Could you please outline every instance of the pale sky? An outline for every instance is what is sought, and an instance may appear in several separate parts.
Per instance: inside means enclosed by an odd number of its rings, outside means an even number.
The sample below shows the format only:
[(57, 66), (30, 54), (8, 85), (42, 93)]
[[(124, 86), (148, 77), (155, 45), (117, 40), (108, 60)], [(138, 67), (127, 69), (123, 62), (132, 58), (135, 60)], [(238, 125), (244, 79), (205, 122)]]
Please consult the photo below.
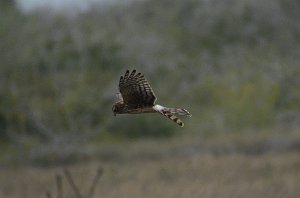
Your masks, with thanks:
[(74, 8), (82, 11), (87, 10), (89, 9), (92, 4), (97, 3), (109, 4), (114, 3), (125, 1), (126, 0), (17, 0), (17, 2), (20, 8), (25, 11), (30, 11), (39, 8), (48, 8), (57, 10), (70, 9), (74, 9)]

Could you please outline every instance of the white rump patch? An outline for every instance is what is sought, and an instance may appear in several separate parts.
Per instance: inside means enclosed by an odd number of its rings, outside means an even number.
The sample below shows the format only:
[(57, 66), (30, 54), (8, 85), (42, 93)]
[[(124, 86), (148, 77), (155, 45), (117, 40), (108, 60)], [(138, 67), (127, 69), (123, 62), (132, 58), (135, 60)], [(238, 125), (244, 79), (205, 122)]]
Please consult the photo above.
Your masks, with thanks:
[(154, 104), (153, 109), (159, 112), (164, 109), (166, 108), (160, 105), (155, 105)]
[(121, 94), (122, 93), (116, 93), (117, 102), (123, 102), (123, 98)]

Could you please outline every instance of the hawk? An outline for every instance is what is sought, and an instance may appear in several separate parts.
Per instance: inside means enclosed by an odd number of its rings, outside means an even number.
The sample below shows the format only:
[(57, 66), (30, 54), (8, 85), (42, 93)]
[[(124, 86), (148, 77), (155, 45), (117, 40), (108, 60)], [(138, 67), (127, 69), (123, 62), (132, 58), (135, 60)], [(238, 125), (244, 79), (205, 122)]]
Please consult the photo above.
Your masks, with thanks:
[(117, 113), (118, 114), (128, 114), (151, 113), (159, 113), (163, 115), (177, 124), (182, 127), (184, 126), (184, 123), (177, 117), (173, 114), (191, 116), (191, 115), (186, 109), (180, 108), (170, 108), (155, 104), (156, 97), (150, 85), (144, 76), (140, 73), (136, 73), (135, 68), (131, 73), (128, 69), (124, 75), (120, 77), (119, 86), (119, 92), (117, 96), (118, 101), (113, 104), (112, 109), (115, 117)]

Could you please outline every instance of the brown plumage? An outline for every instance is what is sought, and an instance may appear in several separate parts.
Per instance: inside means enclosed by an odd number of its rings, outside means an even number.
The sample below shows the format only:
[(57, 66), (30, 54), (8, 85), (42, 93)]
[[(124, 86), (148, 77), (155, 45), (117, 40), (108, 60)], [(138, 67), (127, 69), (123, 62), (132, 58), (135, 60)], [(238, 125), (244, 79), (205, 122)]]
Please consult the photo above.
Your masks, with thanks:
[(119, 89), (120, 93), (118, 95), (117, 93), (118, 101), (113, 105), (112, 110), (115, 116), (117, 114), (122, 114), (129, 113), (127, 114), (148, 113), (153, 113), (158, 112), (171, 120), (183, 128), (184, 123), (177, 117), (173, 114), (192, 116), (187, 110), (180, 108), (169, 108), (159, 105), (155, 105), (156, 97), (150, 85), (144, 76), (140, 73), (136, 73), (136, 70), (134, 70), (130, 73), (128, 69), (124, 75), (120, 77), (119, 85)]

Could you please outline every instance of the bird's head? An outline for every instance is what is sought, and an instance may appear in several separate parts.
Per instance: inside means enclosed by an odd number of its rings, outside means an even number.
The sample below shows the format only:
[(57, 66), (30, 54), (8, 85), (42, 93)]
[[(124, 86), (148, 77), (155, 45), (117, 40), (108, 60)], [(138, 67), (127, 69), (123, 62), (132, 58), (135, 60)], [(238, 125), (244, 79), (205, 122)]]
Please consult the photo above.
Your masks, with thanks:
[(114, 115), (115, 117), (117, 113), (118, 114), (122, 113), (122, 110), (124, 105), (122, 103), (116, 102), (118, 103), (113, 104), (112, 109), (112, 111)]
[(112, 107), (112, 111), (114, 116), (116, 116), (117, 112), (118, 114), (118, 109), (116, 104), (115, 103)]

